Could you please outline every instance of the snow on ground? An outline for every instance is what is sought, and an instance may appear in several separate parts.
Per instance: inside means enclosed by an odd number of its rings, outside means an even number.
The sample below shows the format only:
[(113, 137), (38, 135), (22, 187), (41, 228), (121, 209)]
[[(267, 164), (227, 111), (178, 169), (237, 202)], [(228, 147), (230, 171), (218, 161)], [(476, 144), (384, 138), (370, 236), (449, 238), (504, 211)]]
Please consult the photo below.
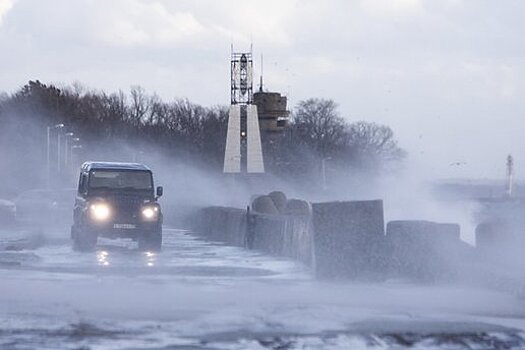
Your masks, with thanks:
[(158, 254), (138, 252), (134, 243), (126, 241), (101, 241), (96, 252), (88, 253), (73, 252), (67, 240), (57, 240), (33, 250), (0, 251), (0, 348), (11, 349), (322, 349), (513, 349), (525, 349), (525, 303), (515, 295), (461, 286), (439, 285), (414, 285), (398, 281), (376, 284), (314, 281), (307, 268), (291, 261), (200, 240), (186, 232), (166, 229), (164, 251)]

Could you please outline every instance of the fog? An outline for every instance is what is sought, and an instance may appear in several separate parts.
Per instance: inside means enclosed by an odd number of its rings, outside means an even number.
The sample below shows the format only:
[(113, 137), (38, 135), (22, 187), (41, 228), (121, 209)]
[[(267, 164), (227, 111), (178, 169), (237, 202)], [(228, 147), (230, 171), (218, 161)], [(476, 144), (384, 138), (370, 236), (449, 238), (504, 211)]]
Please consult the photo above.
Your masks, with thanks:
[[(182, 225), (186, 216), (199, 208), (210, 206), (228, 206), (244, 208), (250, 204), (250, 200), (255, 195), (277, 190), (282, 191), (290, 198), (297, 198), (315, 202), (338, 200), (359, 200), (380, 199), (384, 200), (385, 222), (392, 220), (424, 220), (457, 223), (461, 225), (462, 239), (470, 244), (475, 244), (476, 213), (481, 210), (479, 203), (471, 198), (452, 200), (445, 199), (436, 192), (437, 178), (408, 159), (402, 162), (401, 167), (381, 173), (356, 168), (351, 171), (342, 171), (328, 162), (326, 171), (327, 187), (323, 189), (321, 183), (321, 174), (314, 164), (310, 167), (318, 174), (313, 183), (305, 184), (300, 182), (288, 181), (270, 174), (252, 175), (246, 178), (221, 174), (216, 169), (212, 171), (201, 163), (190, 157), (177, 157), (149, 144), (125, 141), (107, 142), (92, 140), (73, 153), (67, 168), (63, 165), (62, 174), (57, 177), (57, 132), (52, 129), (50, 149), (51, 184), (53, 188), (76, 188), (80, 164), (88, 160), (144, 163), (152, 169), (156, 186), (163, 185), (166, 194), (161, 198), (166, 214), (166, 223)], [(16, 115), (3, 124), (0, 152), (2, 183), (0, 190), (1, 197), (11, 200), (26, 190), (45, 188), (47, 180), (46, 147), (46, 127), (39, 116)], [(501, 193), (496, 192), (493, 197), (501, 197), (504, 193), (504, 178), (495, 183), (501, 185)]]
[[(314, 1), (127, 1), (0, 0), (0, 257), (0, 349), (257, 349), (525, 349), (524, 196), (523, 112), (525, 67), (523, 42), (525, 1), (414, 0)], [(379, 152), (348, 154), (355, 150), (334, 142), (328, 153), (288, 142), (300, 150), (272, 160), (285, 166), (264, 174), (234, 175), (222, 173), (222, 145), (230, 88), (229, 60), (232, 43), (236, 50), (253, 50), (255, 76), (264, 75), (264, 89), (284, 94), (293, 113), (308, 98), (333, 99), (342, 129), (361, 119), (392, 128), (394, 145), (408, 154), (390, 162)], [(142, 239), (98, 237), (94, 249), (82, 249), (72, 223), (80, 166), (87, 161), (142, 163), (152, 169), (155, 185), (164, 187), (159, 201), (164, 217), (161, 251)], [(383, 210), (379, 237), (368, 237), (379, 220), (368, 206), (358, 218), (348, 211), (335, 215), (325, 243), (314, 226), (314, 203), (382, 200)], [(281, 190), (288, 199), (306, 200), (307, 214), (243, 212), (258, 196)], [(297, 250), (287, 255), (253, 248), (253, 225), (286, 217), (276, 231), (293, 233), (272, 243), (279, 247), (299, 241)], [(210, 207), (237, 208), (237, 221), (220, 214), (214, 224), (245, 234), (235, 243), (196, 231), (201, 209)], [(514, 155), (515, 193), (506, 195), (506, 156)], [(157, 198), (140, 198), (134, 218), (148, 205), (155, 207)], [(267, 243), (277, 236), (270, 225), (259, 225)], [(326, 259), (329, 273), (322, 275), (321, 259)], [(398, 229), (384, 234), (392, 221)], [(323, 242), (329, 248), (324, 256), (320, 253)], [(122, 221), (123, 231), (135, 226)], [(131, 95), (118, 90), (131, 86)], [(457, 223), (461, 240), (455, 238)]]
[[(484, 348), (497, 343), (496, 348), (522, 347), (525, 343), (525, 310), (523, 299), (522, 212), (520, 187), (513, 198), (506, 196), (504, 175), (489, 182), (475, 178), (449, 179), (445, 187), (441, 175), (425, 167), (411, 155), (399, 162), (373, 167), (344, 167), (327, 157), (323, 176), (317, 156), (305, 149), (304, 159), (310, 159), (303, 177), (278, 176), (270, 173), (239, 176), (223, 174), (217, 166), (203, 162), (197, 150), (169, 150), (144, 140), (140, 136), (104, 138), (95, 133), (81, 140), (82, 148), (65, 148), (65, 134), (70, 131), (83, 138), (84, 129), (54, 128), (62, 121), (56, 111), (28, 108), (17, 112), (0, 110), (0, 199), (13, 200), (17, 208), (16, 222), (0, 222), (0, 277), (2, 281), (0, 297), (0, 348), (76, 348), (78, 342), (89, 348), (134, 348), (188, 346), (198, 349), (223, 348), (278, 348), (284, 343), (290, 348), (387, 348), (392, 347), (447, 348), (449, 339), (456, 337), (453, 345), (469, 343)], [(207, 240), (193, 232), (195, 213), (204, 207), (217, 206), (245, 209), (254, 197), (281, 190), (288, 197), (314, 202), (383, 200), (384, 224), (401, 220), (427, 221), (460, 225), (461, 245), (437, 240), (431, 246), (438, 254), (430, 272), (426, 275), (428, 266), (409, 266), (418, 272), (412, 275), (395, 272), (390, 256), (380, 256), (384, 271), (379, 271), (383, 278), (362, 274), (356, 279), (340, 276), (331, 279), (317, 278), (315, 265), (307, 266), (296, 260)], [(70, 234), (80, 166), (85, 161), (124, 162), (142, 163), (151, 168), (156, 186), (163, 186), (165, 194), (159, 199), (164, 215), (164, 239), (162, 252), (140, 250), (139, 243), (126, 239), (113, 240), (100, 238), (94, 252), (74, 251)], [(22, 219), (20, 202), (28, 193), (49, 188), (53, 198), (37, 197), (30, 200), (39, 207)], [(505, 173), (504, 156), (501, 163), (489, 164)], [(423, 256), (428, 253), (422, 248), (413, 255)], [(68, 152), (69, 162), (64, 164), (64, 152)], [(59, 136), (62, 156), (58, 157)], [(482, 234), (482, 245), (475, 235)]]
[[(432, 348), (452, 333), (481, 345), (510, 338), (516, 344), (525, 344), (522, 336), (525, 311), (522, 301), (521, 264), (497, 264), (488, 268), (484, 262), (474, 264), (470, 254), (459, 257), (451, 249), (449, 259), (460, 264), (454, 278), (434, 282), (405, 279), (368, 283), (339, 279), (328, 281), (317, 281), (308, 267), (287, 259), (205, 241), (179, 229), (189, 227), (187, 218), (198, 209), (209, 206), (246, 208), (255, 194), (264, 194), (274, 190), (283, 191), (288, 197), (317, 202), (379, 199), (384, 201), (385, 223), (394, 220), (425, 220), (461, 224), (461, 238), (470, 245), (475, 245), (475, 229), (481, 204), (471, 198), (445, 199), (436, 188), (436, 180), (407, 160), (400, 168), (380, 173), (356, 169), (350, 174), (342, 173), (334, 166), (328, 165), (326, 190), (317, 182), (306, 187), (301, 181), (292, 182), (267, 174), (263, 176), (233, 177), (214, 171), (190, 157), (178, 157), (145, 143), (122, 140), (107, 142), (88, 140), (73, 156), (59, 178), (56, 170), (56, 133), (53, 129), (51, 141), (51, 187), (76, 189), (80, 164), (88, 160), (144, 163), (152, 169), (156, 186), (164, 186), (164, 195), (160, 198), (165, 220), (165, 242), (161, 253), (143, 253), (129, 240), (100, 240), (95, 252), (81, 253), (72, 250), (69, 232), (73, 198), (67, 201), (64, 221), (48, 223), (44, 210), (34, 225), (1, 228), (0, 257), (2, 330), (1, 345), (32, 346), (41, 348), (74, 347), (77, 341), (92, 348), (138, 348), (187, 345), (205, 349), (207, 344), (221, 348), (260, 348), (266, 340), (295, 343), (289, 348), (378, 348), (402, 345), (408, 334), (418, 334), (415, 345)], [(36, 116), (14, 116), (2, 131), (0, 154), (2, 198), (13, 199), (26, 190), (46, 188), (46, 128)], [(479, 332), (492, 335), (485, 340), (475, 337)], [(21, 244), (24, 239), (32, 240), (32, 244)], [(388, 335), (396, 333), (396, 341)]]

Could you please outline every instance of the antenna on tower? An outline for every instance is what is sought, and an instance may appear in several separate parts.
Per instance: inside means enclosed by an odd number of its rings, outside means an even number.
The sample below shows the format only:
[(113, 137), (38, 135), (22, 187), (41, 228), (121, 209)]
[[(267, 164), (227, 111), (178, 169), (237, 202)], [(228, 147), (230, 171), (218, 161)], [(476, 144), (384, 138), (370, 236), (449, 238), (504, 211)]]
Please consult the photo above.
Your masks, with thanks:
[(263, 92), (263, 55), (261, 52), (261, 70), (260, 81), (259, 92)]
[(507, 196), (512, 198), (513, 194), (514, 182), (514, 164), (512, 155), (509, 154), (507, 158), (507, 164), (506, 162), (507, 170)]

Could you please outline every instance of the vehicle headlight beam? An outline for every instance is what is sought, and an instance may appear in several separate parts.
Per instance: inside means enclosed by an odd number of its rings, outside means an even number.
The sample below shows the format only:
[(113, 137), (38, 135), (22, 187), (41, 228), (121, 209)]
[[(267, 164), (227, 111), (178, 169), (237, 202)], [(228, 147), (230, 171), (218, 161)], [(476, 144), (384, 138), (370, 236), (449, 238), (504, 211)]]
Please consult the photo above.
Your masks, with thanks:
[(99, 221), (103, 221), (107, 220), (110, 216), (111, 212), (109, 205), (105, 203), (93, 203), (95, 204), (91, 204), (90, 208), (91, 214), (94, 219)]
[(156, 220), (158, 217), (158, 211), (159, 211), (158, 207), (154, 206), (148, 206), (143, 208), (142, 209), (142, 215), (144, 219), (149, 220)]

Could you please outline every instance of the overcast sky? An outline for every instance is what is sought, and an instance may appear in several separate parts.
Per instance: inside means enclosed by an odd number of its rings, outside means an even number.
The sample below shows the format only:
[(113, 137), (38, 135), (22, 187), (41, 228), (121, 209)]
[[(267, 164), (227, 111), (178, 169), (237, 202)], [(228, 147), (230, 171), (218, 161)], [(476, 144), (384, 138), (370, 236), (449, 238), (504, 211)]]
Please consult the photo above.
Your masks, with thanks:
[(525, 0), (434, 0), (362, 0), (304, 1), (286, 0), (244, 1), (56, 0), (0, 0), (0, 91), (13, 92), (31, 79), (60, 84), (79, 82), (90, 87), (109, 91), (128, 90), (131, 85), (140, 85), (167, 100), (182, 96), (204, 105), (229, 104), (229, 59), (231, 42), (238, 51), (246, 51), (253, 42), (256, 72), (260, 70), (260, 54), (264, 53), (264, 76), (266, 88), (288, 94), (291, 105), (310, 97), (332, 98), (339, 104), (341, 114), (350, 121), (364, 120), (387, 124), (392, 127), (402, 147), (409, 152), (409, 164), (437, 177), (462, 177), (497, 178), (505, 175), (505, 159), (508, 153), (514, 154), (518, 178), (525, 178)]

